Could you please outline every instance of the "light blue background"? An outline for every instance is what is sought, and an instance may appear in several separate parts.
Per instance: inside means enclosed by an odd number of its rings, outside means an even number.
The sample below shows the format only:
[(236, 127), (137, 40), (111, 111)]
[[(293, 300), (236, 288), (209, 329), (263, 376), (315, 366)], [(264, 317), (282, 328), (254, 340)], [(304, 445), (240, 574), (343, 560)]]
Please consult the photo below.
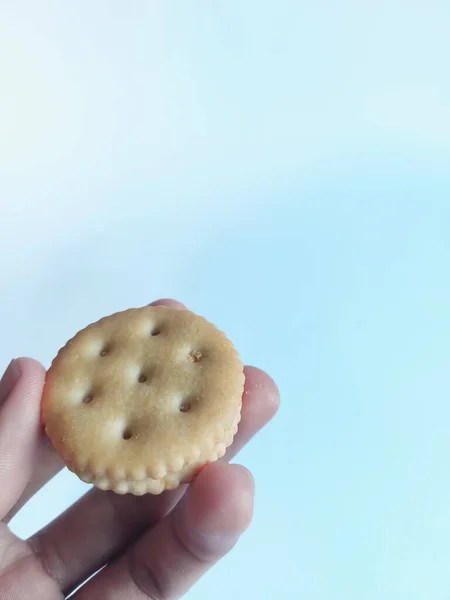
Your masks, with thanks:
[[(164, 2), (136, 1), (4, 2), (0, 4), (0, 219), (2, 365), (13, 356), (29, 354), (48, 364), (56, 351), (77, 329), (105, 314), (164, 296), (176, 297), (218, 324), (232, 338), (246, 362), (266, 368), (279, 383), (283, 405), (277, 418), (238, 458), (255, 473), (257, 494), (254, 524), (236, 549), (187, 595), (191, 599), (411, 600), (450, 599), (449, 347), (450, 79), (448, 74), (450, 6), (447, 0), (368, 0)], [(13, 522), (14, 531), (27, 536), (85, 490), (75, 478), (63, 472)]]

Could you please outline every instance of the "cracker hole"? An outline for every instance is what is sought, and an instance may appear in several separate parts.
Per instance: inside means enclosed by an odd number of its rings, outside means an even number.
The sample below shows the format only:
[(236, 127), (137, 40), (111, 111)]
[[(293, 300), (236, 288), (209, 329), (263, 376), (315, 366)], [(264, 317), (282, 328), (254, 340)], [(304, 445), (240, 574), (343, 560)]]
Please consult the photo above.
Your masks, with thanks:
[(130, 429), (128, 428), (126, 429), (125, 429), (122, 435), (123, 439), (126, 440), (130, 440), (132, 437), (132, 433)]
[(108, 355), (110, 351), (108, 350), (110, 349), (105, 348), (101, 350), (100, 355), (102, 357), (104, 357)]
[(194, 409), (199, 399), (198, 396), (181, 392), (174, 394), (172, 407), (173, 413), (187, 413)]
[(86, 404), (87, 404), (91, 403), (94, 397), (93, 394), (87, 394), (83, 399), (83, 403)]
[(138, 380), (140, 384), (141, 383), (146, 383), (148, 381), (148, 377), (144, 374), (141, 374)]
[(196, 349), (193, 349), (189, 354), (189, 358), (192, 362), (199, 363), (203, 356), (203, 354), (200, 350)]
[(152, 329), (150, 333), (151, 336), (156, 336), (160, 335), (161, 331), (160, 328), (156, 327)]

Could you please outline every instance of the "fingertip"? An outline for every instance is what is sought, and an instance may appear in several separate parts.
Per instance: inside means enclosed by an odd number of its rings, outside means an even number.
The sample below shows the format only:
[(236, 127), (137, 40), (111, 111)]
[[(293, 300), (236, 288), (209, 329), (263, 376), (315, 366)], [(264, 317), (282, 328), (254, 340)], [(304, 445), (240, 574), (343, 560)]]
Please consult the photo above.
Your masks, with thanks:
[(153, 302), (148, 305), (151, 306), (164, 306), (175, 309), (180, 310), (186, 310), (187, 308), (184, 304), (176, 300), (168, 298), (163, 298), (165, 299), (160, 299)]
[(271, 417), (275, 415), (279, 408), (280, 404), (280, 394), (279, 389), (272, 377), (262, 370), (253, 366), (246, 366), (244, 370), (245, 375), (244, 400), (250, 396), (256, 399), (260, 403), (264, 404), (264, 411)]
[(38, 361), (32, 358), (26, 357), (20, 357), (14, 360), (18, 363), (23, 374), (27, 374), (41, 377), (45, 378), (46, 370), (44, 366)]
[(40, 362), (34, 359), (26, 357), (21, 357), (15, 360), (21, 372), (21, 375), (17, 385), (18, 388), (23, 388), (24, 393), (26, 391), (26, 397), (33, 397), (33, 401), (37, 398), (41, 399), (42, 390), (45, 384), (46, 370)]
[(217, 535), (222, 533), (228, 537), (238, 537), (249, 527), (253, 514), (255, 484), (252, 475), (245, 467), (235, 464), (231, 465), (222, 461), (211, 464), (204, 468), (191, 486), (188, 494), (186, 507), (188, 519), (193, 527), (204, 535), (212, 534)]
[(254, 366), (249, 365), (244, 368), (246, 379), (246, 383), (253, 389), (260, 389), (264, 388), (270, 392), (274, 396), (279, 397), (279, 389), (273, 378), (265, 371), (259, 368)]
[(40, 435), (40, 403), (45, 377), (45, 368), (37, 361), (24, 357), (15, 360), (18, 376), (2, 406), (0, 422), (0, 471), (2, 491), (0, 499), (0, 519), (9, 513), (24, 490), (32, 473)]

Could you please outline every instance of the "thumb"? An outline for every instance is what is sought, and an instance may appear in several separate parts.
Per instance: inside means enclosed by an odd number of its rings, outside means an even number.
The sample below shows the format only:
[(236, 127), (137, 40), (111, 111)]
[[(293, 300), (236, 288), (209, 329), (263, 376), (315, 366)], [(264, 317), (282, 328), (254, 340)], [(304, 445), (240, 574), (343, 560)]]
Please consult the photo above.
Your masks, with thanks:
[(38, 447), (40, 424), (40, 403), (45, 377), (45, 369), (36, 360), (21, 358), (11, 362), (0, 383), (0, 519), (4, 518), (7, 513), (11, 510), (23, 491), (31, 475), (34, 463), (33, 459)]

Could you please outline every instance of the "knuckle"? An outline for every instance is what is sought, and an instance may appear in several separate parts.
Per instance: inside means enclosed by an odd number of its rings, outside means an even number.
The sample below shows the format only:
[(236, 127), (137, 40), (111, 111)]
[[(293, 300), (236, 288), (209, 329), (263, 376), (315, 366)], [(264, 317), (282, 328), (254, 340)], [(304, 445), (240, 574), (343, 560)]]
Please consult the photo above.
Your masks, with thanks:
[(59, 551), (57, 545), (53, 543), (51, 539), (43, 539), (39, 536), (34, 536), (28, 540), (28, 545), (32, 550), (34, 555), (38, 560), (46, 574), (59, 586), (63, 586), (68, 578), (68, 568), (66, 563)]
[(149, 563), (145, 562), (140, 554), (133, 548), (128, 555), (128, 564), (130, 576), (134, 584), (138, 589), (142, 593), (150, 600), (170, 600), (165, 593), (165, 587), (161, 578), (156, 569)]

